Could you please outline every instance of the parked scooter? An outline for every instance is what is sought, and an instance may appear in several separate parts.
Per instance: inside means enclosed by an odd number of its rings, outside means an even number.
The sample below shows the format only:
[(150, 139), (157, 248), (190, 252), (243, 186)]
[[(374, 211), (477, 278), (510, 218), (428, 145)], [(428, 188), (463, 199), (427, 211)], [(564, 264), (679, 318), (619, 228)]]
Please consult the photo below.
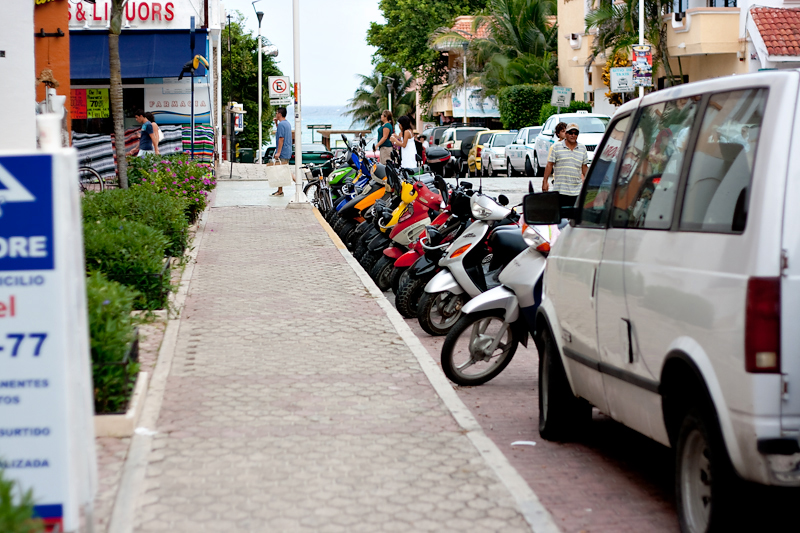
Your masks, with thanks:
[(506, 207), (508, 200), (504, 195), (500, 195), (497, 202), (480, 192), (470, 196), (470, 207), (475, 221), (450, 246), (438, 265), (443, 269), (427, 284), (418, 305), (417, 317), (422, 328), (431, 335), (446, 335), (461, 316), (461, 308), (467, 301), (497, 284), (497, 275), (516, 255), (527, 247), (518, 231), (509, 231), (497, 227), (519, 219), (513, 210)]
[(513, 357), (519, 344), (527, 345), (527, 336), (534, 333), (536, 312), (542, 299), (542, 278), (548, 253), (558, 234), (558, 226), (534, 226), (523, 224), (522, 237), (529, 247), (513, 259), (499, 275), (499, 281), (503, 284), (473, 298), (462, 309), (463, 315), (448, 334), (441, 350), (441, 362), (444, 373), (454, 383), (464, 386), (480, 385), (492, 379), (504, 370)]

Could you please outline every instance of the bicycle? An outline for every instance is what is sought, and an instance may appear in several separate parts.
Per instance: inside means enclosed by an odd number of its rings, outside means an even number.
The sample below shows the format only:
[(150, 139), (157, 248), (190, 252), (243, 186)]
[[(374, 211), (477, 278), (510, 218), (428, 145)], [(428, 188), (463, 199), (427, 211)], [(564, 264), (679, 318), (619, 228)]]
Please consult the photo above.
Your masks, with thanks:
[(90, 167), (86, 166), (78, 168), (80, 191), (83, 196), (88, 192), (101, 192), (105, 190), (105, 181), (97, 171)]
[(309, 180), (303, 191), (308, 199), (323, 215), (333, 208), (331, 194), (328, 185), (327, 179), (322, 172), (321, 168), (322, 164), (318, 165), (309, 165), (313, 178)]

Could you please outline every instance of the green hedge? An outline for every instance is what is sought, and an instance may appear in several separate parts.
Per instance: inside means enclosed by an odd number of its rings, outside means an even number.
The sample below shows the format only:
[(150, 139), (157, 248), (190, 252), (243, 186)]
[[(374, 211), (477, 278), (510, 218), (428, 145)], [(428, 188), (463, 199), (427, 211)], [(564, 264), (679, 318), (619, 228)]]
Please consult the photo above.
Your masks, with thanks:
[(140, 294), (134, 304), (137, 309), (159, 309), (165, 307), (170, 285), (169, 272), (162, 276), (164, 268), (164, 256), (169, 242), (161, 231), (138, 222), (116, 218), (112, 218), (84, 224), (84, 236), (86, 267), (88, 271), (100, 271), (110, 279), (136, 289)]
[(83, 215), (84, 223), (90, 223), (110, 218), (119, 218), (142, 223), (159, 230), (169, 239), (169, 245), (166, 251), (167, 255), (178, 257), (182, 255), (187, 246), (188, 238), (188, 220), (186, 216), (186, 200), (169, 195), (159, 194), (139, 187), (127, 190), (121, 189), (111, 190), (100, 193), (88, 193), (83, 200)]
[(122, 364), (134, 340), (136, 320), (130, 315), (138, 293), (119, 283), (108, 280), (101, 272), (93, 272), (87, 279), (87, 297), (95, 405), (95, 413), (113, 413), (125, 410), (132, 393), (139, 367), (138, 363), (133, 361)]
[(549, 103), (552, 95), (552, 87), (548, 86), (528, 85), (516, 85), (502, 89), (498, 95), (499, 108), (503, 125), (507, 129), (518, 129), (539, 124), (540, 110), (542, 106)]
[[(593, 109), (591, 103), (580, 101), (572, 101), (569, 107), (560, 109), (562, 113), (575, 113), (581, 110), (585, 110), (591, 113)], [(548, 103), (541, 107), (539, 120), (542, 125), (551, 116), (557, 113), (558, 109)]]
[[(42, 520), (32, 518), (35, 500), (31, 488), (24, 492), (17, 482), (6, 477), (2, 465), (0, 467), (0, 531), (4, 533), (38, 533), (44, 531), (44, 526)], [(0, 466), (5, 458), (0, 457)]]

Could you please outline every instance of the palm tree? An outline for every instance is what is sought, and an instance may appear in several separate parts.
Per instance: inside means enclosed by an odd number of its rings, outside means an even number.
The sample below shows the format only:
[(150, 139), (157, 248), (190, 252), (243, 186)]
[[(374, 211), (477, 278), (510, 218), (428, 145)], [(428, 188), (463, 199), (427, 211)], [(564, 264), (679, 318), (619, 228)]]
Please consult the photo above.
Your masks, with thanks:
[(119, 184), (121, 188), (128, 188), (126, 151), (125, 146), (123, 100), (123, 94), (121, 78), (121, 67), (119, 51), (119, 37), (121, 33), (123, 9), (127, 0), (111, 0), (111, 17), (109, 35), (110, 90), (110, 101), (114, 126), (115, 146), (119, 178)]
[(486, 95), (496, 94), (503, 87), (524, 83), (545, 83), (554, 84), (557, 80), (557, 60), (554, 54), (557, 50), (557, 25), (554, 21), (556, 10), (556, 0), (489, 0), (486, 14), (476, 16), (473, 22), (472, 35), (477, 34), (481, 28), (487, 29), (488, 37), (469, 40), (469, 37), (448, 28), (440, 28), (432, 35), (431, 46), (438, 49), (455, 48), (465, 41), (470, 43), (468, 55), (469, 69), (474, 74), (468, 82), (482, 87)]
[[(610, 0), (601, 0), (599, 7), (588, 14), (585, 20), (587, 34), (590, 30), (596, 34), (587, 66), (589, 68), (596, 57), (607, 52), (609, 57), (613, 57), (620, 52), (630, 54), (632, 46), (639, 43), (638, 28), (638, 19), (639, 15), (638, 0), (624, 0), (623, 4)], [(668, 79), (673, 79), (666, 37), (667, 26), (663, 19), (663, 15), (672, 4), (672, 0), (646, 0), (644, 10), (645, 40), (653, 46), (653, 72), (656, 72), (659, 65), (663, 66)]]
[[(412, 79), (401, 70), (397, 69), (384, 74), (376, 70), (371, 75), (358, 75), (361, 80), (360, 86), (355, 92), (353, 98), (349, 100), (346, 114), (353, 118), (353, 125), (362, 122), (367, 129), (375, 129), (381, 124), (380, 117), (384, 110), (389, 109), (395, 117), (413, 113), (415, 109), (415, 93), (409, 90)], [(392, 106), (390, 110), (388, 100), (391, 93)]]

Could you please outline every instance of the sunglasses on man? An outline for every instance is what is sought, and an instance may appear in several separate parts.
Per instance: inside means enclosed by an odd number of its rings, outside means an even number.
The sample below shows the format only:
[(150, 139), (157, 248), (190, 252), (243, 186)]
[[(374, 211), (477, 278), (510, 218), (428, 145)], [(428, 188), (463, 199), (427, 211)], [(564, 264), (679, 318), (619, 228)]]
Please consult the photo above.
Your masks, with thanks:
[(580, 133), (576, 130), (571, 130), (567, 132), (566, 133), (566, 134), (571, 135), (577, 135)]

